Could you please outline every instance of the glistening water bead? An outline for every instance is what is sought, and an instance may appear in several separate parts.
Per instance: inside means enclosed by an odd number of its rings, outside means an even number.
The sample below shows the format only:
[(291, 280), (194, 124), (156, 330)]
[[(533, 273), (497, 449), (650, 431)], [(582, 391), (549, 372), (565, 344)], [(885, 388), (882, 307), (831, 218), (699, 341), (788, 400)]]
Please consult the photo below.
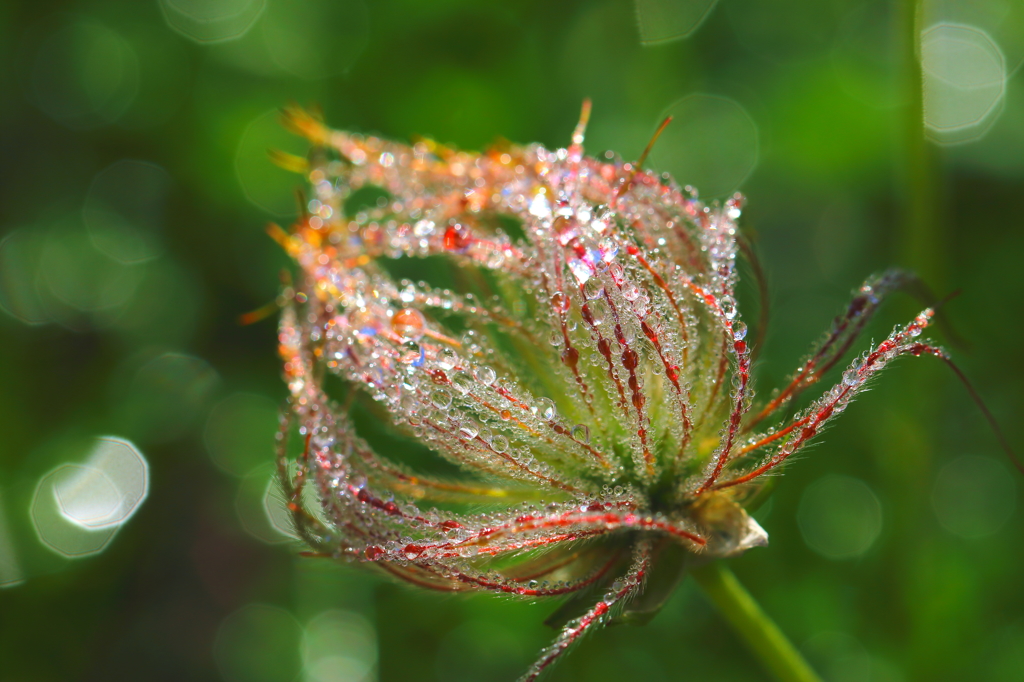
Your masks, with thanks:
[[(480, 590), (538, 598), (595, 590), (597, 602), (565, 628), (522, 679), (533, 680), (589, 629), (652, 603), (634, 600), (652, 573), (681, 570), (679, 562), (659, 560), (679, 551), (724, 558), (767, 543), (767, 535), (742, 507), (764, 479), (818, 434), (888, 362), (904, 354), (947, 356), (918, 337), (934, 316), (929, 308), (858, 358), (837, 384), (787, 422), (780, 410), (839, 363), (886, 295), (909, 281), (896, 270), (869, 279), (787, 386), (753, 411), (750, 348), (735, 298), (742, 196), (706, 205), (692, 189), (611, 155), (599, 161), (582, 153), (588, 105), (567, 149), (505, 144), (477, 155), (425, 140), (409, 145), (329, 129), (302, 109), (288, 109), (286, 123), (314, 144), (308, 159), (280, 156), (283, 165), (306, 173), (319, 210), (274, 235), (300, 267), (293, 298), (280, 320), (280, 350), (291, 395), (278, 451), (282, 481), (298, 533), (318, 555), (359, 562), (421, 586), (448, 591)], [(436, 478), (402, 464), (401, 453), (378, 453), (358, 434), (347, 407), (331, 400), (323, 384), (329, 373), (340, 378), (397, 432), (417, 440), (464, 472), (462, 479)], [(387, 268), (397, 258), (445, 257), (458, 291), (395, 280)], [(352, 193), (373, 185), (389, 197), (355, 214), (345, 210)], [(288, 456), (288, 436), (297, 430), (303, 442), (298, 459)], [(305, 509), (307, 486), (320, 500), (316, 512)]]

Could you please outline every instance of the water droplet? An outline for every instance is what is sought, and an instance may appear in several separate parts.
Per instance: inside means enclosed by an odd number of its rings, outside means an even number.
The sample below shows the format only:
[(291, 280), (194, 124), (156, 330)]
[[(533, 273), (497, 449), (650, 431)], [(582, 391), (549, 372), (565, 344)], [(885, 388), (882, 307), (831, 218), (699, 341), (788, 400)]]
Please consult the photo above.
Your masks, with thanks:
[(537, 193), (530, 204), (529, 212), (533, 215), (539, 218), (547, 218), (551, 216), (551, 206), (545, 194), (541, 193)]
[(399, 361), (404, 364), (416, 365), (421, 364), (424, 357), (422, 347), (415, 341), (408, 341), (403, 343), (399, 350)]
[(730, 296), (725, 296), (720, 300), (719, 305), (723, 314), (727, 319), (731, 320), (736, 317), (737, 313), (736, 302), (734, 298)]
[(414, 235), (421, 238), (431, 236), (435, 230), (435, 223), (432, 221), (424, 219), (419, 221), (414, 225), (413, 230)]
[(748, 330), (746, 325), (743, 321), (738, 321), (733, 324), (733, 334), (734, 340), (739, 341), (744, 340), (747, 335)]
[(440, 368), (444, 370), (450, 370), (454, 368), (458, 362), (458, 356), (456, 352), (449, 348), (442, 348), (437, 355), (437, 363)]
[(507, 451), (509, 444), (508, 437), (498, 434), (493, 437), (491, 442), (491, 446), (494, 452), (499, 453), (503, 453)]
[(537, 400), (536, 412), (540, 414), (545, 420), (553, 420), (557, 413), (554, 402), (549, 398), (544, 397)]
[(491, 367), (481, 367), (476, 370), (476, 377), (482, 384), (491, 385), (496, 379), (496, 373)]
[(474, 385), (474, 380), (470, 375), (464, 372), (459, 372), (454, 375), (452, 379), (452, 384), (455, 389), (464, 394), (470, 392)]
[(569, 298), (562, 292), (558, 291), (553, 294), (550, 300), (552, 305), (556, 311), (564, 311), (568, 310), (570, 303)]
[(475, 439), (479, 432), (477, 424), (470, 418), (467, 418), (464, 423), (460, 427), (460, 435), (465, 438), (470, 440)]
[(425, 331), (426, 323), (424, 315), (418, 310), (411, 308), (405, 308), (395, 313), (391, 321), (393, 331), (403, 338), (408, 340), (417, 341), (423, 337)]
[(619, 249), (617, 244), (611, 238), (606, 238), (600, 242), (599, 247), (601, 254), (601, 260), (606, 263), (613, 261), (617, 255)]
[(499, 250), (495, 249), (488, 254), (486, 261), (486, 265), (490, 268), (495, 269), (500, 267), (504, 263), (505, 257), (503, 253)]
[(452, 395), (448, 390), (441, 388), (434, 390), (431, 394), (431, 402), (438, 410), (446, 410), (452, 405)]
[(583, 424), (578, 424), (572, 428), (571, 434), (573, 439), (584, 444), (589, 444), (590, 438), (590, 432), (589, 427)]

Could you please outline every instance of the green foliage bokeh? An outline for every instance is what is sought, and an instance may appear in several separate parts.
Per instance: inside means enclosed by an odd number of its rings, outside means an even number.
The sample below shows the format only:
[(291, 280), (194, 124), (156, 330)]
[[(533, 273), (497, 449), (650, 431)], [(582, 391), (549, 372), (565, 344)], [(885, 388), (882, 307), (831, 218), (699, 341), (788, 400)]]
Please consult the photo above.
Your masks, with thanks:
[[(0, 566), (15, 552), (22, 583), (0, 590), (0, 680), (145, 680), (513, 680), (554, 634), (542, 625), (554, 603), (430, 594), (320, 560), (298, 558), (298, 548), (266, 527), (259, 498), (272, 455), (273, 405), (283, 399), (273, 319), (242, 327), (237, 318), (274, 300), (287, 259), (262, 230), (267, 221), (290, 221), (299, 178), (271, 165), (267, 148), (303, 153), (303, 144), (278, 127), (275, 111), (291, 101), (320, 104), (330, 125), (404, 140), (419, 135), (478, 149), (499, 138), (564, 147), (585, 97), (595, 103), (586, 145), (593, 155), (610, 149), (635, 159), (666, 112), (678, 117), (650, 162), (713, 194), (740, 188), (749, 198), (742, 225), (754, 238), (769, 280), (772, 315), (755, 374), (760, 396), (782, 383), (866, 275), (894, 265), (918, 269), (940, 296), (960, 290), (945, 312), (966, 343), (952, 351), (1017, 445), (1024, 365), (1019, 352), (1024, 292), (1024, 102), (1018, 77), (1024, 21), (1012, 11), (976, 19), (1001, 47), (1009, 75), (995, 120), (981, 139), (935, 148), (935, 218), (927, 234), (907, 232), (907, 83), (901, 58), (901, 3), (721, 0), (689, 38), (645, 47), (628, 0), (494, 2), (363, 0), (47, 0), (0, 4), (0, 240), (0, 420)], [(900, 361), (798, 461), (792, 462), (760, 517), (772, 543), (732, 562), (735, 572), (828, 681), (1024, 680), (1024, 527), (1020, 480), (955, 377), (937, 363), (924, 359)], [(665, 610), (647, 627), (614, 627), (589, 639), (552, 673), (556, 680), (761, 680), (764, 672), (690, 582), (684, 582)], [(150, 462), (150, 496), (100, 554), (65, 560), (40, 545), (29, 511), (37, 481), (102, 434), (131, 439)], [(368, 678), (341, 663), (311, 666), (300, 628), (336, 609), (375, 627), (378, 653)], [(910, 297), (895, 297), (868, 333), (877, 339), (922, 307)], [(832, 489), (861, 491), (844, 507), (828, 507)], [(757, 310), (750, 288), (741, 304)]]

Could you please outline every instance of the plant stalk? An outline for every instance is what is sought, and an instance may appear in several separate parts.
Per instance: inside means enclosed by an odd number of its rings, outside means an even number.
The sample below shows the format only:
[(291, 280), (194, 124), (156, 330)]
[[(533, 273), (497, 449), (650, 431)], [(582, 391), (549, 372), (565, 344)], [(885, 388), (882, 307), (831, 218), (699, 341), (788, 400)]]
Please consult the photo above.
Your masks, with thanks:
[(944, 284), (946, 265), (946, 255), (941, 206), (943, 202), (942, 186), (942, 173), (938, 151), (926, 138), (924, 132), (924, 77), (921, 60), (922, 0), (895, 0), (897, 5), (898, 45), (903, 72), (905, 94), (907, 98), (902, 117), (902, 165), (904, 200), (900, 250), (903, 261), (934, 289), (941, 290)]
[(707, 596), (768, 671), (780, 682), (821, 682), (820, 678), (797, 650), (722, 561), (713, 561), (690, 571)]

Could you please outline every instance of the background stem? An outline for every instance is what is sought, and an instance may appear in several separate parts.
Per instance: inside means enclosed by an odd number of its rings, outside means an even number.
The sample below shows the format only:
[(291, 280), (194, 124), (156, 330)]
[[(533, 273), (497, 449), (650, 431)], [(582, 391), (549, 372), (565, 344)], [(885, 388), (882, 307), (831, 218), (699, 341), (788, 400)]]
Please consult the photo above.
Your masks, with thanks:
[(764, 612), (731, 571), (720, 561), (714, 561), (691, 570), (691, 574), (721, 614), (741, 637), (766, 668), (781, 682), (821, 682), (818, 676), (772, 620)]
[(936, 291), (943, 291), (946, 267), (945, 238), (940, 207), (943, 202), (941, 188), (942, 180), (937, 148), (924, 136), (924, 117), (923, 76), (920, 50), (922, 23), (921, 0), (896, 0), (898, 7), (898, 47), (904, 73), (904, 90), (907, 98), (901, 122), (901, 135), (903, 147), (902, 169), (904, 195), (901, 237), (898, 247), (901, 252), (899, 260), (915, 272)]

